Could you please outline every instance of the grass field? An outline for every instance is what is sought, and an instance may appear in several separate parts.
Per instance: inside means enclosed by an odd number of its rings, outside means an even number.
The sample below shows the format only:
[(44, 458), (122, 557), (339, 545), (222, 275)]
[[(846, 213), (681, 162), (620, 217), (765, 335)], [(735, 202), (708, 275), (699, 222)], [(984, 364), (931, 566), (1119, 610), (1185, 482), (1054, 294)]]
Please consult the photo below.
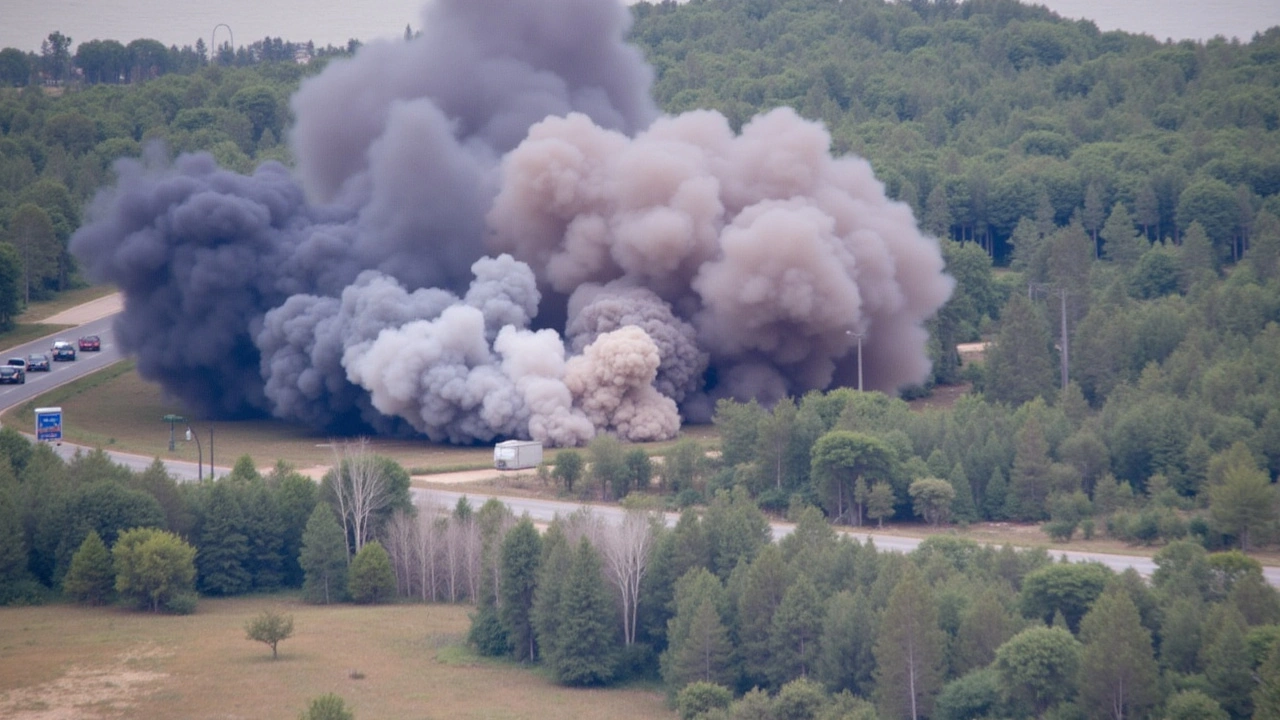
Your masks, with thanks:
[[(64, 718), (137, 718), (164, 719), (295, 718), (313, 697), (330, 691), (342, 696), (359, 720), (434, 718), (552, 718), (562, 720), (627, 717), (637, 720), (674, 717), (656, 688), (572, 689), (556, 686), (539, 670), (476, 658), (461, 644), (468, 625), (467, 607), (442, 605), (310, 606), (288, 595), (231, 599), (201, 599), (197, 613), (189, 616), (154, 615), (115, 608), (87, 608), (65, 605), (0, 609), (0, 716), (10, 720), (50, 720)], [(282, 610), (295, 618), (295, 636), (280, 643), (280, 658), (273, 661), (268, 646), (245, 639), (244, 623), (267, 607)]]

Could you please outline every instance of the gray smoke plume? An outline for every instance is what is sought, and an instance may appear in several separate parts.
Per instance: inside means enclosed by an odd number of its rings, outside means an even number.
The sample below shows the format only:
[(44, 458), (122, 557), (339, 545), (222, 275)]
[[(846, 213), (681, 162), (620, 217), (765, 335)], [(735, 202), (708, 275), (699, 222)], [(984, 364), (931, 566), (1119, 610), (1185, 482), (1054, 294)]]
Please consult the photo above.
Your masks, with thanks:
[(127, 301), (116, 331), (144, 377), (159, 382), (198, 415), (270, 414), (332, 432), (414, 433), (456, 444), (526, 436), (555, 445), (579, 445), (601, 431), (640, 441), (673, 437), (683, 416), (705, 420), (717, 397), (775, 399), (856, 379), (855, 331), (862, 332), (866, 385), (887, 391), (927, 377), (924, 323), (951, 294), (936, 241), (921, 235), (907, 206), (889, 200), (865, 160), (831, 157), (827, 131), (785, 109), (759, 116), (736, 135), (718, 112), (659, 117), (649, 96), (652, 72), (625, 39), (630, 14), (614, 0), (438, 0), (424, 9), (422, 36), (406, 42), (374, 42), (305, 82), (293, 99), (295, 172), (271, 163), (245, 177), (219, 169), (207, 155), (119, 162), (117, 186), (101, 194), (71, 246), (93, 278), (118, 284)]

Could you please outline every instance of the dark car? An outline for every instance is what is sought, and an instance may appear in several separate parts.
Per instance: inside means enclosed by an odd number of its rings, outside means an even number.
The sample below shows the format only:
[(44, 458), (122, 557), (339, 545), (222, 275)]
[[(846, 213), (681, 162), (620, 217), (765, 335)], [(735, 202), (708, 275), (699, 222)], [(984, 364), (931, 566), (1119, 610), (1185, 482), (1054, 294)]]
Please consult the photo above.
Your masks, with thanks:
[(80, 337), (78, 343), (80, 351), (98, 351), (101, 349), (100, 344), (100, 338), (95, 335), (89, 335), (91, 336)]
[(53, 361), (74, 361), (76, 358), (76, 351), (74, 346), (70, 343), (66, 341), (56, 341), (52, 349)]
[(25, 384), (25, 372), (22, 368), (12, 365), (7, 364), (0, 367), (0, 384)]
[(28, 372), (43, 371), (50, 371), (50, 361), (48, 356), (43, 354), (32, 354), (27, 357), (26, 364), (26, 369)]

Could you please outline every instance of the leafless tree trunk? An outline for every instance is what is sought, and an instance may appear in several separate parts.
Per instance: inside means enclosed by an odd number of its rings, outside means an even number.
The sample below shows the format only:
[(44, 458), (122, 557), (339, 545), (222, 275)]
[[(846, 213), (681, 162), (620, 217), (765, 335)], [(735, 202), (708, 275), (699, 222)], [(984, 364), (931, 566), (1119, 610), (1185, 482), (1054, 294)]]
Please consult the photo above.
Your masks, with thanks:
[(417, 541), (416, 555), (419, 565), (421, 588), (421, 600), (426, 601), (438, 601), (438, 573), (440, 540), (447, 522), (428, 515), (420, 515)]
[(397, 592), (403, 596), (414, 595), (416, 562), (414, 556), (417, 545), (418, 524), (412, 516), (398, 511), (391, 518), (386, 528), (385, 546), (391, 558), (397, 581)]
[(468, 599), (473, 602), (477, 602), (480, 596), (479, 587), (483, 572), (482, 553), (482, 540), (479, 528), (473, 519), (463, 523), (463, 559), (465, 564), (464, 569), (467, 585)]
[(629, 511), (618, 526), (609, 526), (596, 544), (603, 559), (607, 575), (619, 592), (622, 609), (625, 645), (630, 645), (635, 642), (636, 634), (638, 600), (641, 583), (646, 571), (653, 544), (652, 522), (649, 514), (642, 511)]
[(449, 519), (445, 532), (446, 576), (449, 602), (457, 602), (459, 581), (462, 568), (463, 542), (463, 531), (458, 522)]
[(367, 439), (362, 438), (354, 444), (342, 444), (340, 450), (335, 448), (334, 470), (331, 475), (332, 489), (339, 505), (339, 511), (343, 516), (343, 523), (354, 543), (354, 553), (358, 553), (369, 539), (372, 515), (390, 502), (387, 480), (375, 455), (369, 451)]

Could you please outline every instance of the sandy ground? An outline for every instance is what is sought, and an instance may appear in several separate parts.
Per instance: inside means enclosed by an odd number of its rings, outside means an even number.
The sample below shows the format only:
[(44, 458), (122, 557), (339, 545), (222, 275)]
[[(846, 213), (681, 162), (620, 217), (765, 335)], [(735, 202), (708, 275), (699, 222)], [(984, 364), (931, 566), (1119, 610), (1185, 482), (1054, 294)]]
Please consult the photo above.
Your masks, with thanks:
[(127, 717), (137, 695), (151, 690), (156, 682), (165, 678), (164, 674), (135, 669), (131, 666), (135, 661), (160, 654), (158, 648), (142, 645), (119, 656), (113, 664), (105, 667), (73, 666), (61, 677), (39, 685), (15, 689), (0, 695), (0, 716), (12, 720), (77, 720), (101, 717)]
[(71, 325), (80, 325), (95, 321), (121, 311), (123, 307), (122, 295), (118, 292), (84, 304), (74, 307), (52, 316), (42, 321), (46, 324)]

